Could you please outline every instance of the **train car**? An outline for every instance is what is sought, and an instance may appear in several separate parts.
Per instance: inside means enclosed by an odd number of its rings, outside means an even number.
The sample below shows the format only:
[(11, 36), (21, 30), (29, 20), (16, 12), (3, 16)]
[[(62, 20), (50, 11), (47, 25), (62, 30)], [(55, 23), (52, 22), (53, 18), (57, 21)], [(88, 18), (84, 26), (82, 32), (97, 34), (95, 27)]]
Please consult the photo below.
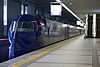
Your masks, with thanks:
[(13, 58), (21, 55), (31, 51), (34, 49), (37, 49), (38, 45), (35, 45), (36, 42), (38, 42), (38, 37), (42, 34), (40, 33), (41, 29), (41, 25), (38, 17), (29, 15), (23, 15), (19, 16), (13, 20), (13, 21), (10, 26), (8, 34), (10, 43), (11, 43), (9, 50), (9, 56), (11, 60)]
[(26, 14), (27, 15), (21, 15), (14, 19), (10, 26), (8, 34), (9, 40), (11, 44), (9, 48), (9, 58), (11, 59), (27, 53), (41, 48), (43, 47), (59, 41), (70, 38), (74, 36), (82, 34), (77, 33), (75, 33), (80, 31), (75, 31), (75, 28), (73, 28), (69, 27), (69, 25), (57, 22), (57, 21), (46, 20), (41, 17), (42, 16), (36, 15), (34, 16)]

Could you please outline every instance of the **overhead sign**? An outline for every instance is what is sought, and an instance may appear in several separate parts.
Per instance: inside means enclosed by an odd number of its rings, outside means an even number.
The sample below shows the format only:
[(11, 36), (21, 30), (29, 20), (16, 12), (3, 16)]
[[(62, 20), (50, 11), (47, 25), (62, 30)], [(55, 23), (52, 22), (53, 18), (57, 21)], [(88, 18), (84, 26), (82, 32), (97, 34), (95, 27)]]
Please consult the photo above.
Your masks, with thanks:
[(81, 22), (82, 21), (77, 21), (77, 25), (84, 26), (83, 22), (82, 24)]
[(60, 4), (58, 5), (59, 4), (55, 5), (51, 4), (51, 15), (54, 16), (61, 16), (62, 14), (61, 15), (62, 10), (62, 6)]
[(81, 25), (81, 21), (77, 21), (77, 25)]

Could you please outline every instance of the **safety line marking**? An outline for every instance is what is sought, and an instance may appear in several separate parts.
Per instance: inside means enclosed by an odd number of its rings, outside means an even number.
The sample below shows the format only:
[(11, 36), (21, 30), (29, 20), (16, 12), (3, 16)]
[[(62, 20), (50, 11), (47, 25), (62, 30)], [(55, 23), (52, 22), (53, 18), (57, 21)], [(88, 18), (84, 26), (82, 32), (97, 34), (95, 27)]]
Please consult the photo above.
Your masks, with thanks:
[(42, 56), (45, 54), (49, 53), (50, 51), (54, 51), (53, 50), (58, 48), (74, 40), (80, 37), (79, 35), (78, 37), (76, 37), (68, 41), (54, 47), (50, 49), (48, 49), (48, 50), (41, 53), (28, 59), (24, 61), (18, 63), (11, 67), (19, 67), (29, 62)]

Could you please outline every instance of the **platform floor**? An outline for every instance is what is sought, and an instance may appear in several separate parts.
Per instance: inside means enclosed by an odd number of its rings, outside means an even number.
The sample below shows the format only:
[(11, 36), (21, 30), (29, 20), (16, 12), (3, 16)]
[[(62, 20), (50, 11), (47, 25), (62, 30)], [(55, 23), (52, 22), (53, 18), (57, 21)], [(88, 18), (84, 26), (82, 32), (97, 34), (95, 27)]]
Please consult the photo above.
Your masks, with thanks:
[[(16, 62), (17, 59), (17, 64), (13, 64), (15, 65), (12, 64), (12, 66), (13, 67), (100, 67), (100, 39), (94, 39), (90, 38), (88, 39), (84, 39), (84, 36), (79, 36), (81, 37), (75, 37), (74, 39), (72, 38), (73, 39), (63, 41), (48, 47), (42, 49), (34, 52), (32, 52), (28, 54), (25, 55), (27, 56), (23, 56), (26, 58), (21, 57), (19, 58), (13, 59), (14, 62)], [(2, 63), (6, 65), (7, 64), (8, 64), (8, 65), (12, 63), (12, 61), (12, 60), (8, 61), (5, 63)], [(26, 60), (21, 61), (23, 62), (19, 61), (18, 60), (18, 59), (22, 60), (22, 58)], [(57, 46), (59, 46), (59, 47), (55, 47)], [(6, 63), (8, 62), (10, 62), (10, 63)], [(2, 67), (4, 67), (3, 64)], [(61, 46), (58, 45), (63, 45)]]
[(93, 44), (93, 40), (89, 39), (84, 39), (83, 35), (82, 37), (79, 38), (69, 43), (68, 43), (62, 47), (59, 48), (48, 54), (43, 57), (42, 57), (35, 62), (28, 65), (27, 67), (34, 67), (32, 66), (37, 67), (41, 67), (39, 66), (44, 67), (92, 67), (92, 52), (93, 46), (92, 48)]

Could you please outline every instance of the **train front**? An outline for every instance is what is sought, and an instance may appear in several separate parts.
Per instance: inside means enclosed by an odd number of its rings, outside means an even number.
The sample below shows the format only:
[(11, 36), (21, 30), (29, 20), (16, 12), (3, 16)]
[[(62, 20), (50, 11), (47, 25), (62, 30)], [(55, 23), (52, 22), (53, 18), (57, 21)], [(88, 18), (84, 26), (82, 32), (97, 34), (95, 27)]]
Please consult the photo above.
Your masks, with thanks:
[(9, 50), (9, 58), (11, 59), (18, 56), (22, 55), (38, 48), (38, 46), (37, 42), (40, 42), (38, 41), (41, 34), (40, 30), (41, 32), (41, 27), (39, 19), (35, 16), (29, 15), (22, 15), (20, 16), (19, 16), (13, 20), (13, 21), (10, 26), (10, 28), (8, 34), (9, 40), (11, 44)]

